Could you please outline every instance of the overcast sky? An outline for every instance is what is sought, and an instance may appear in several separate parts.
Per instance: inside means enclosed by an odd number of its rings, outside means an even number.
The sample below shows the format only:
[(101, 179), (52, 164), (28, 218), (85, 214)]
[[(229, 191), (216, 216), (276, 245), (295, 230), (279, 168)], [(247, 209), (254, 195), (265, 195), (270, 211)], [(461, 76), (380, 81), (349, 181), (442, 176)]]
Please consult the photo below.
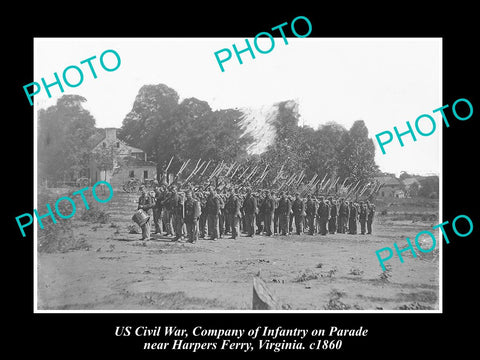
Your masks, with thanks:
[[(207, 101), (214, 110), (239, 107), (258, 107), (293, 98), (299, 102), (300, 123), (315, 127), (333, 120), (349, 129), (355, 120), (364, 119), (373, 140), (376, 133), (398, 127), (400, 132), (407, 130), (406, 121), (410, 121), (413, 128), (416, 117), (424, 113), (432, 115), (437, 120), (437, 131), (429, 137), (417, 136), (416, 143), (408, 136), (404, 137), (405, 147), (401, 147), (396, 139), (386, 147), (386, 155), (382, 154), (376, 141), (376, 161), (382, 171), (398, 173), (403, 170), (417, 174), (440, 173), (442, 117), (431, 112), (442, 105), (442, 44), (439, 38), (416, 39), (382, 38), (351, 39), (343, 38), (288, 38), (288, 45), (280, 38), (275, 38), (275, 47), (269, 54), (260, 54), (254, 49), (256, 58), (252, 59), (248, 52), (242, 54), (243, 64), (239, 64), (235, 56), (223, 64), (226, 72), (221, 72), (214, 55), (215, 51), (237, 45), (238, 50), (245, 47), (245, 38), (216, 38), (194, 39), (172, 38), (58, 38), (36, 38), (33, 81), (40, 82), (43, 76), (48, 84), (54, 81), (53, 73), (57, 72), (60, 78), (66, 66), (75, 65), (83, 69), (84, 79), (80, 86), (73, 88), (64, 85), (65, 92), (61, 93), (57, 86), (51, 88), (52, 99), (43, 91), (34, 97), (36, 109), (53, 105), (62, 94), (78, 94), (88, 99), (84, 105), (95, 118), (97, 127), (121, 127), (123, 118), (131, 109), (137, 93), (143, 85), (163, 83), (177, 91), (181, 99), (191, 97)], [(99, 56), (107, 49), (114, 49), (121, 56), (121, 65), (116, 71), (106, 72), (99, 65)], [(92, 61), (98, 77), (93, 79), (87, 64), (80, 65), (80, 61), (94, 56), (98, 58)], [(112, 67), (115, 63), (113, 54), (108, 54), (104, 59)], [(270, 44), (267, 38), (259, 42), (261, 49), (268, 49)], [(430, 129), (428, 122), (420, 125), (425, 133)], [(69, 80), (74, 83), (74, 71), (69, 72)]]

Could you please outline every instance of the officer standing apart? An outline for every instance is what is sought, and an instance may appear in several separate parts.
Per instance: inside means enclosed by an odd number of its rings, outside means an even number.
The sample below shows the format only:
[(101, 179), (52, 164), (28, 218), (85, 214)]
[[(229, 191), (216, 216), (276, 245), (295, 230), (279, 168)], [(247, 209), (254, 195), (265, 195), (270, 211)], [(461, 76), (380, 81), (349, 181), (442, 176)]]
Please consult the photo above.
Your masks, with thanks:
[(142, 232), (142, 236), (141, 240), (150, 240), (151, 225), (152, 209), (155, 204), (154, 200), (148, 193), (144, 185), (141, 185), (139, 189), (142, 193), (138, 201), (138, 208), (136, 209), (141, 209), (145, 211), (149, 217), (147, 221), (141, 226)]

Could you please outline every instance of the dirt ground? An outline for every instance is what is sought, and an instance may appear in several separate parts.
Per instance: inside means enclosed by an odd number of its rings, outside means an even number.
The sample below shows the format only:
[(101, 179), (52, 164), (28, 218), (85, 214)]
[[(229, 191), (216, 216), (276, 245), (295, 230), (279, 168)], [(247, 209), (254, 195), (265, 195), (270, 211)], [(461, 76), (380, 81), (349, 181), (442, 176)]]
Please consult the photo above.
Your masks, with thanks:
[[(402, 248), (406, 245), (405, 236), (413, 240), (419, 231), (431, 229), (437, 220), (412, 221), (408, 216), (377, 212), (373, 235), (358, 235), (338, 234), (323, 236), (318, 235), (260, 236), (249, 238), (243, 235), (235, 240), (224, 238), (214, 241), (200, 239), (196, 244), (173, 242), (171, 238), (154, 235), (154, 239), (146, 242), (140, 240), (141, 234), (128, 234), (127, 226), (132, 224), (131, 216), (136, 208), (137, 195), (118, 192), (103, 208), (112, 216), (107, 224), (99, 224), (83, 221), (76, 215), (71, 221), (75, 238), (84, 239), (87, 246), (82, 249), (55, 253), (39, 252), (37, 257), (38, 285), (38, 310), (251, 310), (253, 276), (260, 272), (268, 287), (285, 309), (300, 310), (433, 310), (439, 308), (439, 260), (437, 251), (413, 258), (410, 252), (403, 253), (406, 262), (401, 264), (397, 256), (388, 261), (387, 271), (383, 271), (374, 252), (380, 248), (393, 246), (394, 241)], [(439, 211), (417, 207), (414, 211), (435, 212)]]

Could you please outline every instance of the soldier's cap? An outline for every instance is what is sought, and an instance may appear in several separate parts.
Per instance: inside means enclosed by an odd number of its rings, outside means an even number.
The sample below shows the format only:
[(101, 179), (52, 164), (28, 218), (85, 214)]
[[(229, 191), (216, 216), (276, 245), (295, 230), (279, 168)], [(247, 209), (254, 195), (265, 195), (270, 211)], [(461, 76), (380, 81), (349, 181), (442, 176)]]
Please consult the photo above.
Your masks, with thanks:
[(300, 193), (298, 192), (295, 193), (296, 196), (300, 196)]
[(139, 188), (140, 191), (145, 189), (145, 186), (143, 185), (142, 184)]

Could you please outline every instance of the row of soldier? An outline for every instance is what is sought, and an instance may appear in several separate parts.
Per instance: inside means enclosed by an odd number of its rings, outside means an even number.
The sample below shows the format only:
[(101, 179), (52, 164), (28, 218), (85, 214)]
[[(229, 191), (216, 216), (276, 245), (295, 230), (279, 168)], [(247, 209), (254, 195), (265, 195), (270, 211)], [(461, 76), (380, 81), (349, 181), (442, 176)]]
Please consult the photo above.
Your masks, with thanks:
[(175, 185), (168, 186), (156, 184), (154, 191), (148, 191), (143, 185), (140, 189), (142, 193), (139, 199), (138, 208), (147, 212), (149, 219), (142, 227), (142, 240), (150, 239), (151, 227), (153, 217), (154, 233), (173, 236), (175, 241), (187, 236), (189, 242), (195, 242), (200, 237), (215, 240), (230, 233), (234, 240), (243, 232), (252, 238), (255, 234), (274, 235), (288, 235), (294, 233), (299, 235), (305, 232), (311, 235), (317, 234), (324, 235), (338, 233), (357, 234), (357, 221), (361, 226), (360, 234), (371, 234), (375, 208), (369, 201), (356, 203), (342, 198), (338, 199), (318, 197), (308, 194), (306, 198), (301, 198), (299, 192), (293, 196), (285, 192), (278, 192), (267, 190), (253, 192), (248, 188), (241, 192), (234, 188), (224, 189), (219, 195), (213, 186), (207, 192), (190, 189), (180, 193)]

